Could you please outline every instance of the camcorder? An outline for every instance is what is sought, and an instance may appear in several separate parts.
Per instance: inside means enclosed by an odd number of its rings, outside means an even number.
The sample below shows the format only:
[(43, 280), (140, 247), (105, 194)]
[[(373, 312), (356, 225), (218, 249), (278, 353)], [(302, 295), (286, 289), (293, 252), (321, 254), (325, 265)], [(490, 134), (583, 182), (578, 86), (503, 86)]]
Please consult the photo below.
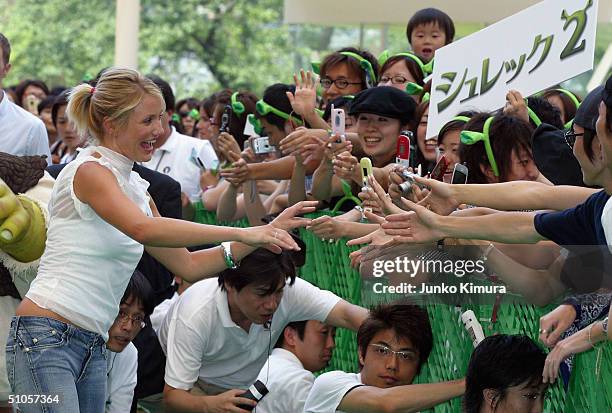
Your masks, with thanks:
[[(258, 402), (260, 402), (263, 398), (269, 391), (264, 384), (258, 379), (246, 392), (239, 396), (245, 398)], [(246, 405), (238, 405), (237, 407), (248, 411), (252, 411), (253, 407)]]

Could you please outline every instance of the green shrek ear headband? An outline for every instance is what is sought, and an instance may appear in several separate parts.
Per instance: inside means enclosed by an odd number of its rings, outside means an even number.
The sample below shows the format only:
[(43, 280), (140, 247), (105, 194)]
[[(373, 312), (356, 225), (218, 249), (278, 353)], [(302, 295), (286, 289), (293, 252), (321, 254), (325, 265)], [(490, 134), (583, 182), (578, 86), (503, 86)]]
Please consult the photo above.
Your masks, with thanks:
[(495, 176), (499, 178), (499, 170), (497, 164), (495, 160), (490, 141), (489, 130), (491, 124), (494, 118), (495, 117), (491, 117), (487, 118), (484, 124), (483, 128), (483, 132), (469, 131), (463, 130), (460, 134), (460, 138), (462, 143), (466, 145), (472, 145), (480, 141), (484, 142), (485, 150), (491, 167)]
[(259, 114), (263, 116), (271, 113), (276, 115), (286, 120), (290, 120), (299, 126), (304, 125), (302, 120), (284, 112), (268, 104), (261, 98), (256, 104), (256, 109)]
[[(377, 78), (371, 63), (366, 59), (356, 53), (350, 52), (344, 51), (346, 52), (340, 52), (340, 54), (357, 60), (360, 66), (364, 71), (366, 75), (366, 87), (369, 88), (374, 87)], [(311, 62), (312, 71), (316, 74), (320, 74), (321, 62)]]
[(244, 104), (237, 99), (239, 92), (234, 92), (231, 96), (231, 105), (232, 109), (237, 115), (241, 115), (246, 110)]
[(403, 52), (391, 55), (387, 49), (379, 55), (378, 60), (381, 67), (385, 64), (388, 59), (397, 56), (402, 56), (407, 58), (413, 61), (418, 65), (421, 70), (423, 77), (425, 77), (433, 72), (433, 68), (434, 60), (432, 59), (429, 63), (425, 64), (419, 57), (412, 53), (408, 52)]
[[(198, 110), (195, 108), (188, 112), (188, 116), (192, 118), (196, 122), (200, 120), (200, 115)], [(176, 113), (174, 113), (171, 118), (172, 121), (176, 123), (180, 123), (181, 119), (179, 115)]]
[(256, 133), (261, 136), (261, 135), (263, 131), (263, 127), (261, 124), (260, 120), (256, 118), (254, 114), (249, 114), (247, 117), (247, 121), (252, 125)]
[[(581, 102), (578, 99), (573, 93), (565, 89), (559, 88), (555, 89), (555, 90), (563, 94), (569, 98), (574, 104), (577, 110), (579, 107)], [(571, 128), (573, 120), (574, 119), (571, 119), (563, 126), (567, 129)]]

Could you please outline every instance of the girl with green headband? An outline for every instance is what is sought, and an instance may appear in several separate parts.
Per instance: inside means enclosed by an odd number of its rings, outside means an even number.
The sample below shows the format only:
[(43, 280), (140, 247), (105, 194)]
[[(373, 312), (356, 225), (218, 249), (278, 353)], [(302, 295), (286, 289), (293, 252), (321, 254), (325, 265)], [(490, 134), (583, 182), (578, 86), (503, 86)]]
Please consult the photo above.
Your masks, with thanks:
[(478, 113), (471, 118), (461, 133), (460, 159), (468, 168), (469, 172), (468, 183), (477, 183), (481, 184), (522, 180), (536, 181), (542, 178), (533, 160), (530, 141), (532, 129), (526, 122), (520, 119), (500, 113), (494, 115), (487, 113)]
[(469, 120), (475, 113), (467, 110), (466, 112), (462, 112), (444, 125), (440, 130), (437, 138), (438, 152), (438, 158), (444, 155), (448, 162), (445, 177), (445, 183), (450, 176), (456, 163), (460, 163), (459, 151), (460, 143), (460, 134)]
[[(425, 75), (422, 69), (423, 64), (418, 57), (409, 53), (402, 53), (390, 57), (384, 61), (381, 70), (378, 86), (391, 86), (404, 91), (409, 83), (422, 88), (424, 84), (423, 79)], [(419, 94), (411, 95), (415, 99)]]
[(554, 106), (558, 108), (561, 113), (561, 118), (564, 125), (573, 119), (580, 104), (580, 99), (573, 93), (567, 90), (556, 87), (544, 91), (541, 96), (541, 97), (546, 100)]
[(198, 100), (194, 97), (188, 97), (178, 101), (175, 106), (175, 112), (178, 118), (177, 121), (178, 126), (177, 130), (181, 133), (190, 136), (194, 136), (195, 126), (199, 117), (198, 104)]

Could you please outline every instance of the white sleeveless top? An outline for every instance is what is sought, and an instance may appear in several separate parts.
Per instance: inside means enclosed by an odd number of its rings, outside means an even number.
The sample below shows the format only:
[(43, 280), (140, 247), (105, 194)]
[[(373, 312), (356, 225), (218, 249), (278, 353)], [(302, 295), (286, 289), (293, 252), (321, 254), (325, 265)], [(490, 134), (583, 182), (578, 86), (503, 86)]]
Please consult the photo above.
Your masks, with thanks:
[[(63, 169), (56, 181), (49, 207), (50, 220), (45, 251), (41, 259), (39, 270), (26, 296), (41, 307), (55, 312), (80, 327), (99, 334), (108, 340), (108, 331), (118, 314), (120, 302), (131, 276), (142, 255), (144, 247), (99, 217), (89, 205), (80, 201), (74, 193), (73, 182), (77, 170), (83, 162), (96, 162), (112, 171), (122, 191), (147, 215), (152, 216), (147, 191), (149, 183), (132, 171), (133, 161), (105, 147), (88, 147), (80, 152), (77, 158)], [(101, 158), (93, 157), (93, 153), (99, 153)], [(107, 201), (112, 204), (113, 199)]]

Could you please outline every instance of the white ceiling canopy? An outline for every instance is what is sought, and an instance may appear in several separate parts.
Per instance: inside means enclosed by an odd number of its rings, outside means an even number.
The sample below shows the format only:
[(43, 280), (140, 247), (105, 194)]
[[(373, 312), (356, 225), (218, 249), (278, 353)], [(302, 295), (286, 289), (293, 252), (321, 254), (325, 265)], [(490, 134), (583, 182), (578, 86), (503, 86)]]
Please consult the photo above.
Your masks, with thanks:
[[(448, 0), (284, 0), (284, 23), (291, 24), (299, 23), (328, 25), (347, 24), (406, 24), (411, 16), (418, 10), (429, 7), (437, 8), (448, 14), (455, 22), (491, 24), (539, 2), (535, 0), (517, 0), (507, 1), (473, 0), (452, 1)], [(612, 0), (599, 0), (598, 22), (612, 23)]]

